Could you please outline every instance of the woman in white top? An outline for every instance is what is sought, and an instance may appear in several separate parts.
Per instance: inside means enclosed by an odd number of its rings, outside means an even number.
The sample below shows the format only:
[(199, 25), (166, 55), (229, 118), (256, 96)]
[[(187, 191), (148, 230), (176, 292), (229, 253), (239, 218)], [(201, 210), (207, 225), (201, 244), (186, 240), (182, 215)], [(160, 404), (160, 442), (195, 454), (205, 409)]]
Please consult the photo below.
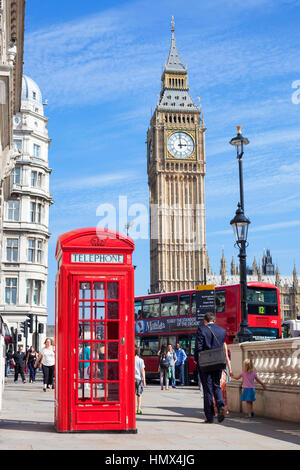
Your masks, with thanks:
[(55, 355), (53, 345), (52, 347), (52, 342), (50, 338), (46, 338), (45, 343), (45, 347), (41, 351), (35, 363), (35, 369), (41, 361), (42, 366), (44, 381), (43, 389), (45, 393), (48, 388), (54, 388), (53, 382), (54, 374)]

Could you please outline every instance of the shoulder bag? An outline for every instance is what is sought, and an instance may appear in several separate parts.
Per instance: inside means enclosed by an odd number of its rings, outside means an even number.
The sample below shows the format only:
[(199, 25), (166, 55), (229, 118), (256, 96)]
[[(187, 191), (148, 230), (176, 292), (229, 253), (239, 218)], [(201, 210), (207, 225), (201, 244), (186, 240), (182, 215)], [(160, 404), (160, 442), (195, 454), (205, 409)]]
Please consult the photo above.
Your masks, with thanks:
[[(198, 366), (201, 372), (210, 372), (226, 368), (226, 358), (223, 346), (217, 348), (200, 351), (198, 353)], [(207, 327), (215, 338), (218, 344), (220, 344), (217, 338), (213, 332), (212, 329), (207, 326)]]

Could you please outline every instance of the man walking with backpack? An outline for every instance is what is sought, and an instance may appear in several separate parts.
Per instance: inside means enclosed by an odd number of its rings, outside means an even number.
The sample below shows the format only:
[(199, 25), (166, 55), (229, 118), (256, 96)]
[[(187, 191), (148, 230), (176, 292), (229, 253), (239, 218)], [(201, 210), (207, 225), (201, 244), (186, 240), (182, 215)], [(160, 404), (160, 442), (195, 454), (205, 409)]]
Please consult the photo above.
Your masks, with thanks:
[[(220, 383), (222, 373), (222, 369), (216, 368), (216, 370), (204, 371), (200, 369), (200, 377), (203, 388), (204, 400), (204, 411), (206, 418), (206, 423), (214, 423), (214, 410), (213, 397), (215, 398), (218, 414), (217, 418), (219, 423), (223, 421), (225, 417), (225, 408)], [(200, 325), (197, 330), (195, 351), (194, 355), (195, 361), (199, 367), (198, 356), (199, 352), (212, 349), (223, 348), (229, 372), (231, 370), (228, 355), (227, 347), (225, 343), (226, 330), (220, 327), (215, 324), (215, 317), (213, 313), (206, 313), (204, 317), (204, 325)]]
[(164, 383), (165, 385), (165, 390), (169, 390), (169, 358), (167, 353), (167, 349), (165, 345), (161, 345), (161, 349), (159, 352), (159, 364), (160, 380), (161, 390), (164, 390)]

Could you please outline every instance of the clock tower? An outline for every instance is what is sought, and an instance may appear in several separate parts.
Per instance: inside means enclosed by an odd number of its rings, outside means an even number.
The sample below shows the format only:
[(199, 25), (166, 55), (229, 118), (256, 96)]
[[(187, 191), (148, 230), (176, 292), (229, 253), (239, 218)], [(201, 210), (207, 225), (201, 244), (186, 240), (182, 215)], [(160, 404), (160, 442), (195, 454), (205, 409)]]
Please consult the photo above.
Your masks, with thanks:
[(172, 32), (170, 53), (162, 75), (162, 85), (158, 103), (151, 120), (147, 135), (147, 165), (150, 200), (150, 248), (151, 292), (170, 292), (180, 290), (194, 289), (196, 284), (203, 281), (205, 268), (209, 272), (209, 263), (206, 247), (204, 187), (205, 165), (205, 129), (201, 107), (195, 104), (189, 92), (187, 69), (182, 62), (177, 49), (175, 38), (175, 23), (172, 17)]

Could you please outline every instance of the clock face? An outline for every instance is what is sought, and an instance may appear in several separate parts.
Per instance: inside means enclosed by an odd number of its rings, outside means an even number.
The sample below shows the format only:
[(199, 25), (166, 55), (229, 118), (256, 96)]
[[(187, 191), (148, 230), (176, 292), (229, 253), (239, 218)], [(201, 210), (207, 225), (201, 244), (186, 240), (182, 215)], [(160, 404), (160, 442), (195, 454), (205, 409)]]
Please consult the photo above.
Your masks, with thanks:
[(187, 158), (193, 153), (194, 149), (194, 142), (191, 136), (184, 132), (178, 132), (172, 134), (169, 138), (167, 146), (169, 151), (174, 157), (179, 158)]

